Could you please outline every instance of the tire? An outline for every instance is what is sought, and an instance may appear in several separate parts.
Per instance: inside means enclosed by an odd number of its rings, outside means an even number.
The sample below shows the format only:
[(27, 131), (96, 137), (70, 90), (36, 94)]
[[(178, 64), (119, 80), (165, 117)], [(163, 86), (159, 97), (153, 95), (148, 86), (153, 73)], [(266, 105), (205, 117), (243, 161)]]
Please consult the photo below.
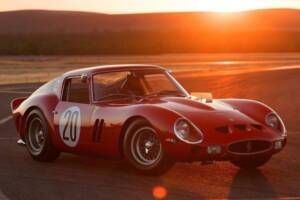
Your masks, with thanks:
[(53, 161), (57, 159), (60, 153), (60, 152), (56, 150), (52, 142), (49, 131), (49, 127), (47, 122), (44, 116), (41, 111), (37, 110), (32, 110), (29, 114), (26, 120), (25, 139), (26, 146), (29, 153), (35, 161), (49, 162)]
[(248, 170), (255, 169), (259, 167), (264, 165), (265, 164), (270, 160), (271, 156), (260, 156), (258, 157), (250, 157), (235, 159), (231, 160), (231, 163), (236, 166), (242, 169), (246, 169)]
[(127, 129), (124, 136), (123, 145), (123, 153), (126, 160), (129, 164), (139, 172), (148, 175), (161, 175), (170, 169), (174, 164), (174, 162), (168, 158), (164, 152), (163, 146), (157, 135), (156, 131), (151, 126), (146, 120), (142, 119), (138, 119), (131, 123)]

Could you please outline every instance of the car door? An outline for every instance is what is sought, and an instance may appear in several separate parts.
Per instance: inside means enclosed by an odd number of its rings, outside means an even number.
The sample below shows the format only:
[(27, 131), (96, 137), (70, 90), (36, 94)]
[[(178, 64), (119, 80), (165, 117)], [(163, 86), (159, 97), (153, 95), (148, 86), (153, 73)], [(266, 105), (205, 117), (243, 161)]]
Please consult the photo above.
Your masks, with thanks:
[(72, 152), (83, 152), (88, 149), (89, 141), (93, 126), (91, 123), (91, 117), (94, 110), (94, 106), (90, 102), (90, 82), (88, 78), (82, 78), (82, 76), (76, 76), (72, 77), (68, 77), (64, 80), (61, 98), (54, 112), (54, 118), (56, 138), (58, 138), (58, 144), (63, 151)]

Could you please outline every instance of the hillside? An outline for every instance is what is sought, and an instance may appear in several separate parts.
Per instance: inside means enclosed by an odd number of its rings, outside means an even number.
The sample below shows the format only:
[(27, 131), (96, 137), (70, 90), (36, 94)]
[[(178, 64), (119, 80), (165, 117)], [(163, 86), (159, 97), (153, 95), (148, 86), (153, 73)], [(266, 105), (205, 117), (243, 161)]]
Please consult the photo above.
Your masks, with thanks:
[[(96, 13), (61, 11), (29, 10), (20, 11), (0, 12), (0, 54), (82, 54), (117, 53), (168, 53), (201, 52), (231, 52), (284, 51), (300, 51), (300, 10), (284, 9), (270, 9), (268, 10), (260, 10), (237, 13), (211, 13), (207, 12), (177, 13), (126, 14), (112, 15)], [(112, 45), (116, 49), (110, 49)]]
[(200, 30), (212, 28), (224, 29), (227, 28), (254, 30), (260, 29), (263, 30), (300, 30), (300, 10), (282, 9), (272, 9), (268, 10), (264, 10), (250, 11), (242, 13), (225, 14), (207, 13), (203, 12), (195, 13), (162, 13), (140, 14), (131, 14), (111, 15), (95, 13), (81, 12), (59, 11), (28, 10), (20, 11), (0, 12), (0, 33), (61, 33), (61, 32), (76, 33), (99, 31), (111, 31), (134, 30), (173, 30)]

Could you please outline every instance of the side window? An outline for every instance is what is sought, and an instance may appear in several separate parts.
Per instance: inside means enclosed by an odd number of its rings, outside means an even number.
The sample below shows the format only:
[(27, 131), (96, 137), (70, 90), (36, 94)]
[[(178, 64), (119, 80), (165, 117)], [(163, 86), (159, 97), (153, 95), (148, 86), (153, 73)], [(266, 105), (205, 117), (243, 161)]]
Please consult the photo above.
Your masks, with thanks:
[(89, 98), (89, 83), (87, 82), (82, 82), (80, 77), (75, 77), (77, 78), (70, 78), (65, 81), (64, 85), (64, 89), (62, 97), (62, 101), (72, 102), (77, 103), (89, 104), (90, 103)]

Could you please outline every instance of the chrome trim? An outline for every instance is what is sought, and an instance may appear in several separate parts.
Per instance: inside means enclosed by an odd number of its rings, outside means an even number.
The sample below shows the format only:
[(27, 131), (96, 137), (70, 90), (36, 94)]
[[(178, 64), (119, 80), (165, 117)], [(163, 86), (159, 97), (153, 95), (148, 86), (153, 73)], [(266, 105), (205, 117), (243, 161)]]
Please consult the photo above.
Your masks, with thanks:
[[(277, 113), (273, 111), (274, 112), (269, 112), (265, 117), (265, 122), (267, 126), (271, 128), (271, 129), (276, 131), (282, 135), (282, 136), (286, 137), (287, 135), (287, 131), (282, 119), (281, 118)], [(273, 114), (278, 118), (279, 122), (282, 127), (282, 131), (277, 131), (279, 130), (274, 129), (268, 124), (267, 119), (269, 115), (272, 115)]]
[[(202, 143), (204, 138), (203, 133), (198, 127), (189, 120), (185, 118), (181, 117), (177, 119), (176, 120), (173, 125), (173, 131), (177, 138), (182, 141), (189, 144), (198, 144)], [(197, 132), (201, 135), (201, 140), (200, 140), (196, 142), (191, 142), (182, 138), (179, 136), (178, 135), (176, 132), (175, 126), (180, 120), (184, 120), (188, 122), (187, 123), (193, 127), (196, 131)]]

